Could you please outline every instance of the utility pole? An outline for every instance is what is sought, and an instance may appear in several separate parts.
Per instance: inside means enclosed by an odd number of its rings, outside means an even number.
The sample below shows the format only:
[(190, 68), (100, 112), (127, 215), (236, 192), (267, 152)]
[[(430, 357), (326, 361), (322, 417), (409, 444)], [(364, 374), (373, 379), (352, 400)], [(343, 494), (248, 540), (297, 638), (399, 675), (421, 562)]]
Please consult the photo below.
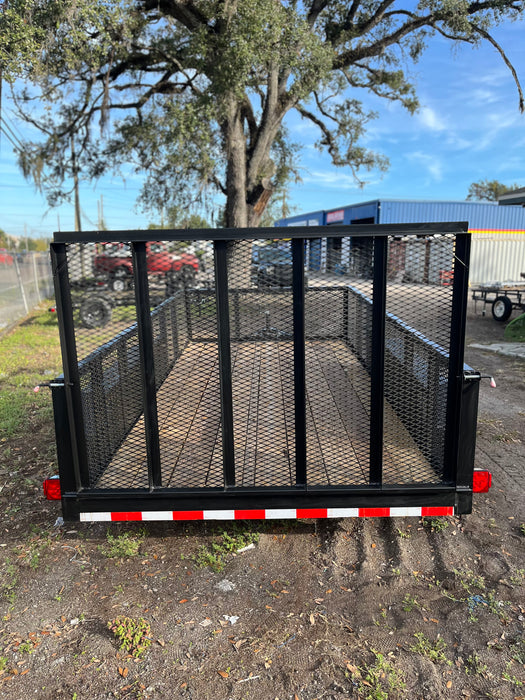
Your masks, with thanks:
[(71, 150), (72, 168), (74, 188), (74, 198), (75, 220), (75, 231), (79, 232), (82, 230), (81, 225), (81, 220), (79, 196), (79, 184), (78, 171), (74, 141), (74, 137), (71, 133)]

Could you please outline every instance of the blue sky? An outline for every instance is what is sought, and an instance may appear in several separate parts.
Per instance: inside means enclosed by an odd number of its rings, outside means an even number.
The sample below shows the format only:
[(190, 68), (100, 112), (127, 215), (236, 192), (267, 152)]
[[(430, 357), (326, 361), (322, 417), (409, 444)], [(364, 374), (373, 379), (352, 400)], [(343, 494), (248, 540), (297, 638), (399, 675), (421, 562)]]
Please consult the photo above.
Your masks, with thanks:
[[(296, 213), (334, 208), (347, 204), (379, 198), (449, 200), (465, 200), (470, 183), (486, 178), (525, 185), (525, 116), (519, 113), (517, 91), (510, 73), (493, 47), (487, 44), (477, 49), (465, 45), (453, 46), (443, 38), (435, 38), (418, 64), (412, 68), (421, 105), (420, 111), (412, 117), (399, 105), (368, 95), (363, 91), (356, 95), (369, 108), (379, 112), (379, 118), (370, 123), (363, 144), (391, 159), (387, 174), (364, 173), (367, 184), (361, 189), (354, 181), (349, 169), (332, 167), (328, 155), (319, 153), (313, 146), (318, 134), (314, 127), (294, 115), (287, 120), (295, 141), (302, 142), (302, 183), (291, 186), (290, 201)], [(63, 230), (72, 230), (74, 225), (72, 205), (49, 210), (44, 197), (19, 174), (9, 141), (2, 135), (0, 143), (0, 228), (13, 235), (50, 236), (59, 227)], [(84, 213), (83, 226), (85, 230), (96, 228), (98, 201), (103, 194), (105, 221), (110, 229), (142, 228), (151, 218), (136, 210), (134, 203), (140, 189), (140, 179), (132, 175), (125, 183), (119, 178), (106, 177), (95, 185), (83, 184), (81, 188), (81, 206)], [(506, 50), (525, 87), (525, 22), (503, 25), (492, 34)], [(15, 121), (4, 98), (9, 125), (22, 134), (25, 128)]]

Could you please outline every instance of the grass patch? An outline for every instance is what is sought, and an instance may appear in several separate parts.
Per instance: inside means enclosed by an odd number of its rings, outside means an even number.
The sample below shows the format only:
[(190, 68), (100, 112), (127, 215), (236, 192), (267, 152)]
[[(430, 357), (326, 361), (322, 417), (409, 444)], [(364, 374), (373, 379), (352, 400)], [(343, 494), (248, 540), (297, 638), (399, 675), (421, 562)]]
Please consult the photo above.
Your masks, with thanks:
[(27, 430), (27, 422), (32, 412), (37, 411), (41, 419), (50, 420), (52, 415), (51, 398), (49, 392), (33, 393), (34, 387), (43, 381), (47, 381), (60, 373), (61, 369), (59, 336), (56, 316), (40, 306), (9, 333), (0, 338), (0, 433), (5, 440), (22, 434), (23, 430)]
[(444, 652), (447, 647), (446, 642), (438, 636), (435, 642), (431, 642), (423, 633), (419, 632), (414, 634), (418, 642), (410, 647), (410, 651), (414, 652), (426, 657), (435, 664), (442, 664), (452, 665), (452, 663), (446, 656)]
[(143, 618), (134, 619), (129, 617), (120, 616), (107, 623), (108, 628), (112, 631), (114, 635), (120, 644), (119, 649), (128, 653), (137, 658), (144, 654), (151, 645), (151, 628), (149, 623)]
[(193, 557), (195, 564), (199, 567), (208, 567), (217, 572), (224, 570), (227, 560), (228, 555), (232, 554), (252, 543), (257, 543), (259, 539), (259, 533), (251, 531), (242, 531), (235, 528), (231, 534), (223, 530), (219, 536), (215, 536), (215, 540), (208, 545), (202, 545)]
[(98, 546), (99, 551), (107, 558), (130, 558), (138, 555), (140, 547), (146, 535), (145, 530), (141, 529), (137, 534), (127, 532), (117, 536), (107, 533), (107, 544)]
[(429, 529), (433, 532), (440, 533), (447, 529), (450, 524), (447, 520), (440, 518), (423, 518), (423, 526)]
[(359, 698), (366, 700), (389, 700), (389, 698), (400, 697), (406, 686), (403, 672), (396, 669), (390, 661), (382, 654), (372, 649), (375, 658), (374, 662), (366, 666), (361, 667), (357, 667), (347, 664), (347, 668), (352, 674), (354, 687), (356, 688)]

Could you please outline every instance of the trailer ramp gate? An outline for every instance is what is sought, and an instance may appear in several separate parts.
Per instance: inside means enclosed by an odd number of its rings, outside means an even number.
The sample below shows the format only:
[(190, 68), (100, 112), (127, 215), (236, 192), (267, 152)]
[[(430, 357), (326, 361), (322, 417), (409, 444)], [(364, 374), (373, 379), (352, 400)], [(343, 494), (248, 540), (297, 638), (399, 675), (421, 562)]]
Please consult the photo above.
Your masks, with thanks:
[[(64, 518), (75, 520), (149, 520), (434, 515), (470, 512), (479, 374), (463, 365), (470, 237), (465, 223), (368, 225), (291, 228), (57, 233), (51, 246), (64, 372), (52, 385)], [(162, 235), (166, 255), (178, 259), (188, 251), (199, 258), (198, 271), (188, 275), (150, 274), (147, 243)], [(101, 243), (109, 240), (116, 255), (129, 256), (133, 272), (114, 292), (111, 275), (97, 276), (93, 262)]]

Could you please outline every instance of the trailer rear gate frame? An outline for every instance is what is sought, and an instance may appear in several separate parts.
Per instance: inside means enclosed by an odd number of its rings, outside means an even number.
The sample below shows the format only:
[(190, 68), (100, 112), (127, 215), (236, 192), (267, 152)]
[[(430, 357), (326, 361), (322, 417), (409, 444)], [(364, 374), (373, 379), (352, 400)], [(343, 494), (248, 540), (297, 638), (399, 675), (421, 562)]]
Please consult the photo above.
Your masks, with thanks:
[[(64, 372), (52, 385), (63, 515), (68, 520), (150, 520), (450, 514), (471, 512), (479, 375), (463, 364), (470, 242), (467, 223), (409, 224), (252, 229), (184, 230), (56, 233), (51, 248)], [(78, 323), (72, 298), (71, 248), (107, 240), (129, 243), (132, 249), (136, 322), (80, 359), (76, 335)], [(219, 389), (207, 398), (204, 389), (197, 399), (209, 405), (217, 434), (212, 451), (221, 476), (191, 483), (201, 451), (181, 469), (176, 486), (166, 475), (177, 464), (160, 437), (159, 408), (169, 412), (161, 391), (190, 343), (209, 343), (217, 354), (208, 373)], [(286, 355), (285, 369), (279, 374), (283, 396), (283, 467), (288, 476), (266, 484), (244, 482), (239, 472), (239, 415), (249, 409), (242, 403), (254, 388), (235, 369), (235, 354), (241, 346), (245, 355), (253, 351), (267, 368), (264, 352), (272, 353), (269, 342)], [(450, 325), (441, 346), (388, 309), (390, 246), (400, 240), (424, 245), (428, 259), (428, 241), (444, 241), (453, 248), (453, 286), (446, 289)], [(326, 466), (326, 478), (313, 478), (312, 433), (319, 430), (313, 414), (328, 410), (326, 405), (315, 408), (316, 396), (309, 359), (317, 352), (339, 352), (338, 364), (330, 359), (330, 369), (341, 377), (353, 374), (345, 363), (350, 354), (358, 367), (354, 376), (365, 395), (359, 426), (363, 460), (351, 440), (343, 444), (356, 451), (355, 463), (361, 465), (361, 478), (347, 466), (344, 455)], [(146, 260), (146, 242), (160, 238), (166, 241), (209, 241), (213, 245), (214, 287), (205, 289), (181, 289), (151, 310)], [(358, 283), (316, 286), (305, 285), (305, 242), (317, 238), (344, 237), (370, 243), (373, 253), (369, 295)], [(291, 240), (293, 267), (292, 289), (259, 290), (237, 285), (228, 250), (238, 241)], [(418, 456), (415, 478), (403, 464), (396, 479), (389, 470), (388, 425)], [(329, 390), (334, 392), (334, 416), (352, 433), (351, 421), (340, 405), (352, 388), (338, 389), (328, 372)], [(255, 330), (252, 321), (261, 304), (266, 304), (266, 328)], [(118, 469), (119, 460), (139, 432), (143, 436), (126, 458), (126, 469)], [(337, 308), (340, 318), (336, 325), (323, 327), (322, 316)], [(216, 319), (199, 319), (200, 309), (210, 304)], [(251, 375), (264, 378), (264, 370), (254, 362)], [(269, 325), (269, 317), (280, 319), (281, 329)], [(264, 408), (258, 419), (265, 421), (272, 411)], [(143, 470), (134, 481), (125, 474)], [(315, 436), (322, 454), (323, 435)], [(143, 450), (143, 460), (128, 466)], [(267, 435), (263, 450), (271, 451)], [(190, 429), (187, 435), (202, 446)], [(257, 437), (249, 449), (257, 450)], [(251, 440), (247, 426), (245, 444)]]

